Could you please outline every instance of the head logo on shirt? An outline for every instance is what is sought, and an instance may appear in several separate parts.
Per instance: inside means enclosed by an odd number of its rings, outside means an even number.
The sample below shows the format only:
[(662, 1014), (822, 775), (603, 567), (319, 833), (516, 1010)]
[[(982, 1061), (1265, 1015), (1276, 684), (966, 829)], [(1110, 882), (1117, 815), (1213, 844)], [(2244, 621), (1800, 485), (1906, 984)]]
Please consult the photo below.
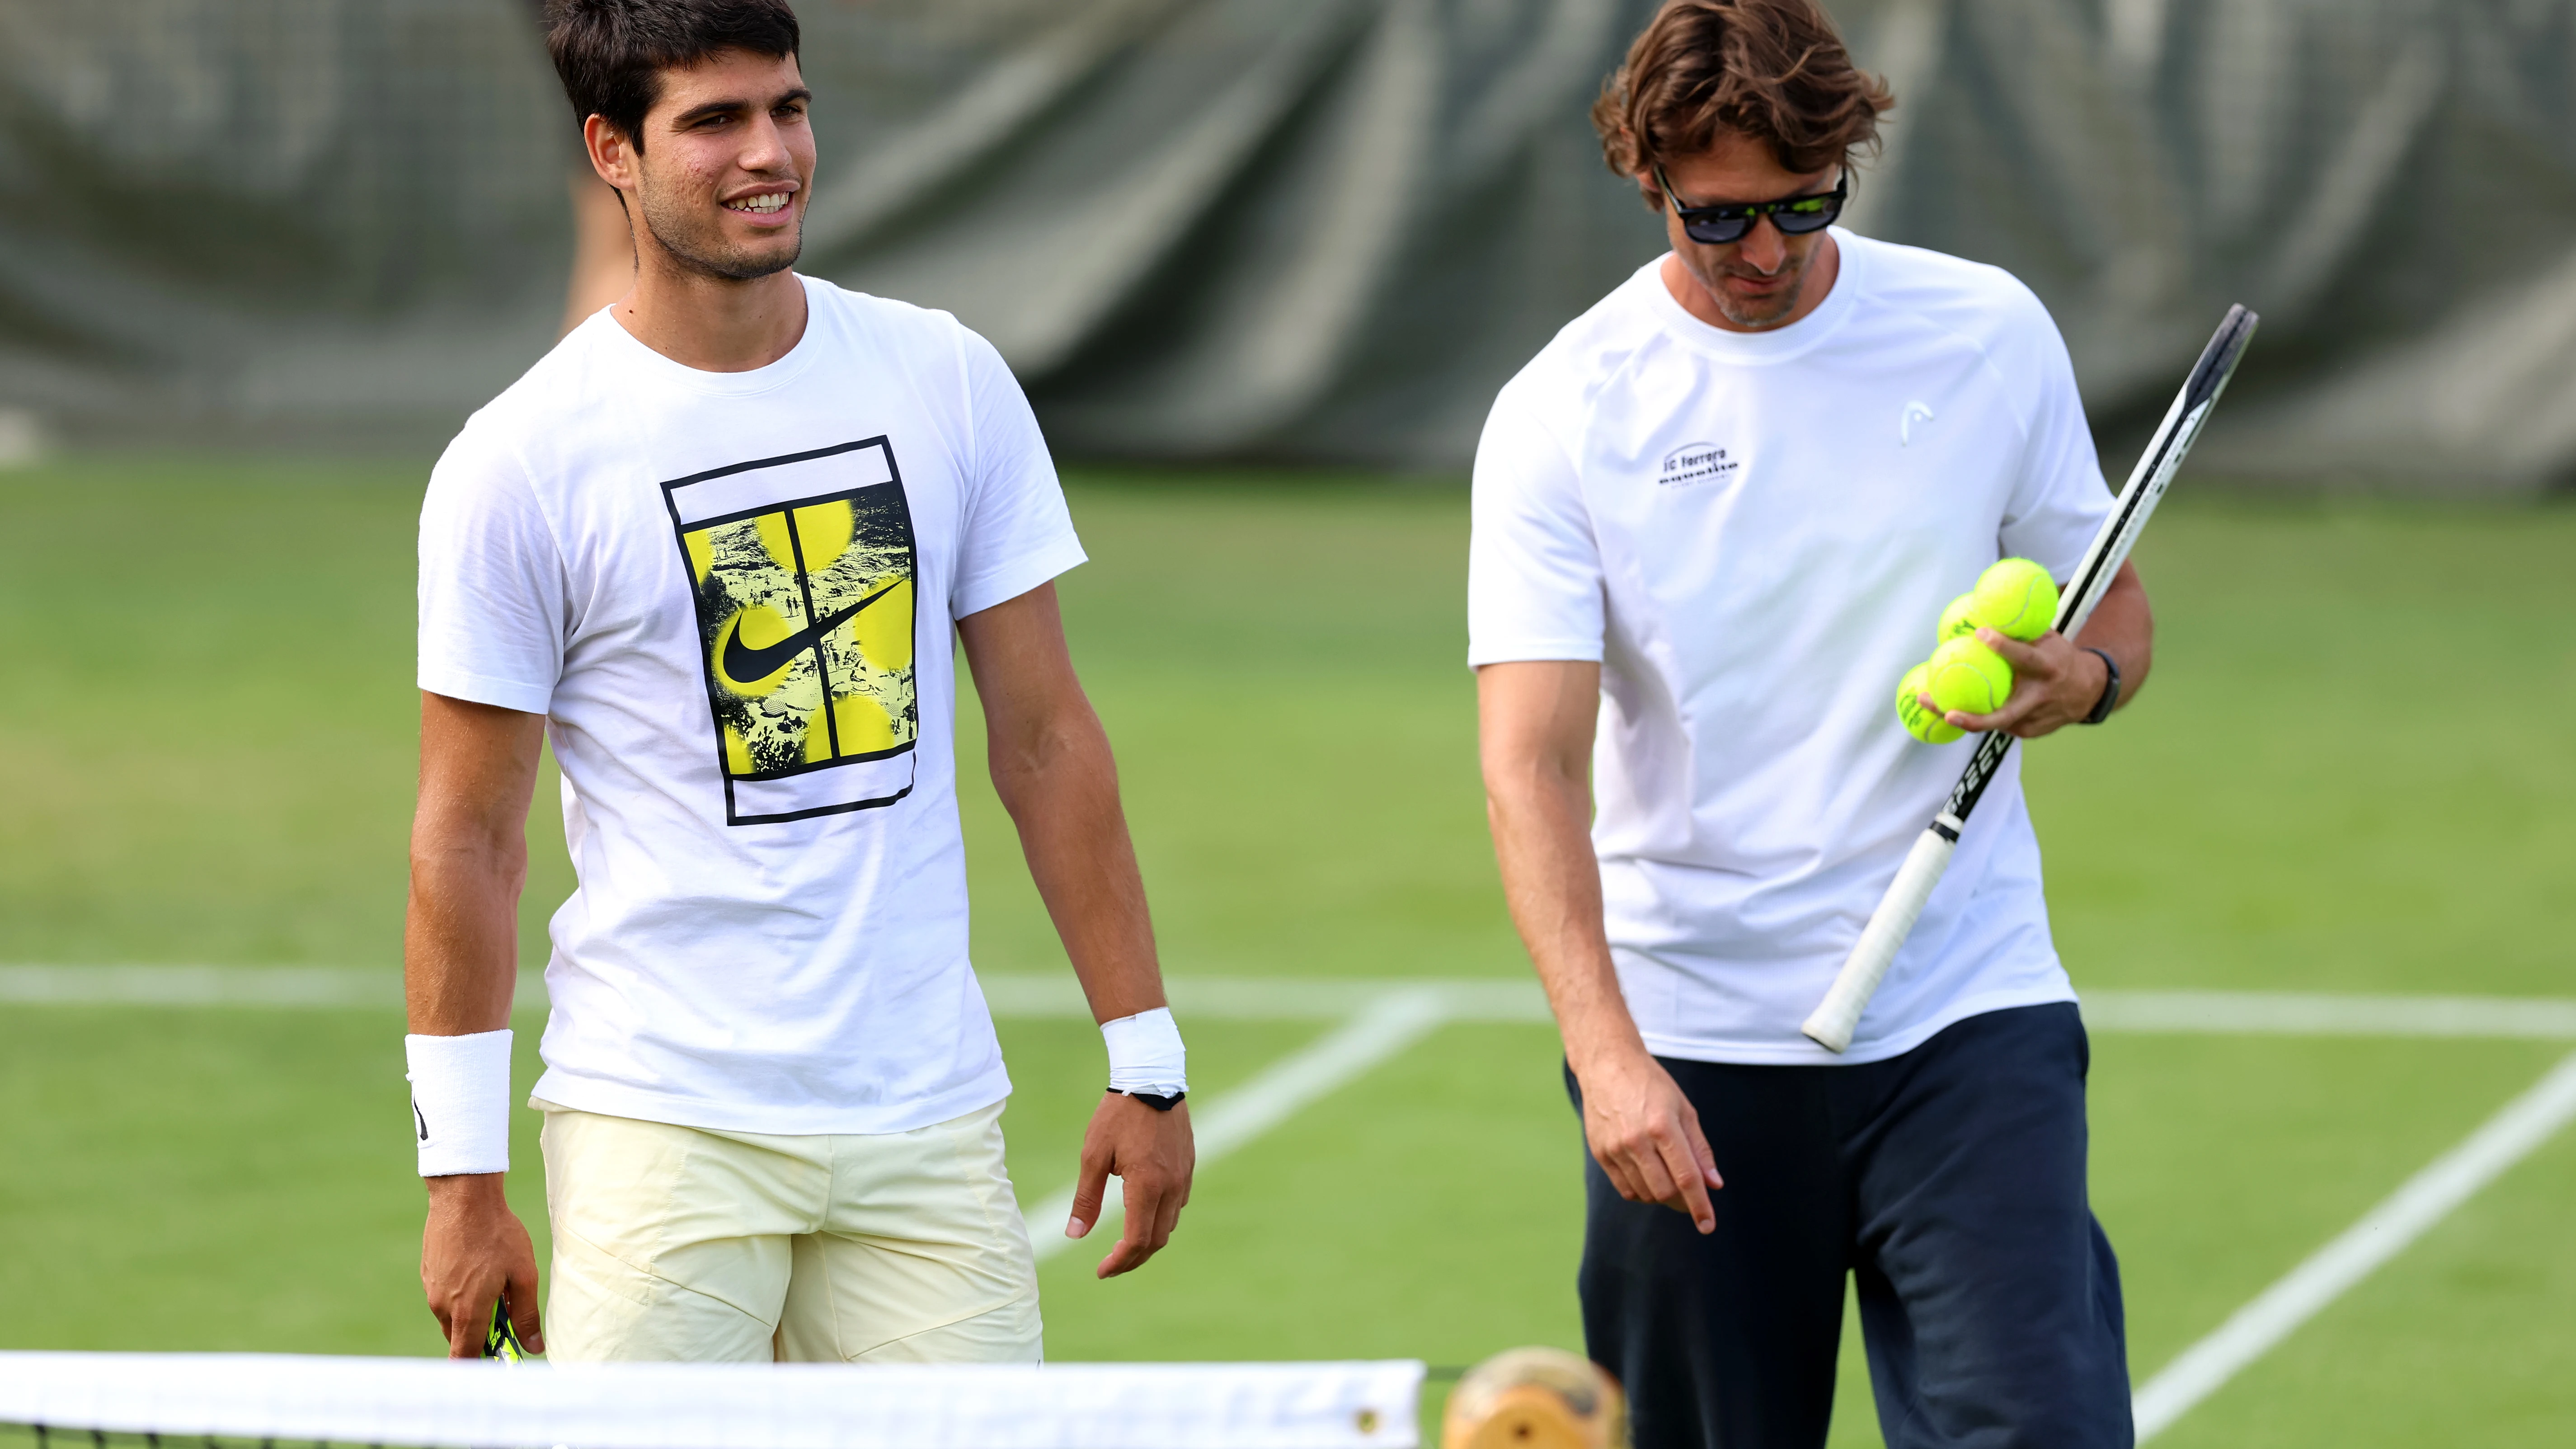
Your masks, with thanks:
[(1902, 411), (1900, 419), (1900, 446), (1910, 446), (1912, 433), (1918, 424), (1929, 423), (1937, 419), (1933, 409), (1923, 401), (1915, 400), (1907, 403)]
[(914, 668), (916, 554), (907, 501), (885, 437), (739, 464), (662, 484), (693, 594), (728, 825), (775, 823), (890, 804), (910, 793), (919, 723)]

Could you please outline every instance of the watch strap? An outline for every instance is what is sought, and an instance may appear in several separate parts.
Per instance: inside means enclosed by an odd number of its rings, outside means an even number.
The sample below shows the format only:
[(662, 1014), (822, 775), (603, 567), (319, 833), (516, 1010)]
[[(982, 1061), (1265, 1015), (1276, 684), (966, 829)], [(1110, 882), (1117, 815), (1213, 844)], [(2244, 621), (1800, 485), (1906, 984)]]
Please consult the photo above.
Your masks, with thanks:
[(2079, 722), (2086, 725), (2097, 725), (2107, 720), (2118, 705), (2122, 692), (2122, 677), (2117, 663), (2106, 650), (2090, 646), (2079, 646), (2094, 654), (2102, 660), (2108, 673), (2102, 693), (2089, 714)]
[(1111, 1093), (1128, 1096), (1160, 1112), (1168, 1112), (1187, 1097), (1186, 1091), (1178, 1092), (1167, 1095), (1143, 1092), (1121, 1092), (1117, 1089), (1110, 1088)]

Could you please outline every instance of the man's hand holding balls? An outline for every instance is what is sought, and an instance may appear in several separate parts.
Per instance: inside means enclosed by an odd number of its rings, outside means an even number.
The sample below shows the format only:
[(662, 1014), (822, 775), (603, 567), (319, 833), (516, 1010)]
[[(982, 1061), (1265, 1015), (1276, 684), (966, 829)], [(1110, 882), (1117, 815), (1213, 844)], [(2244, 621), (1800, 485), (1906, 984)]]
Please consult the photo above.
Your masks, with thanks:
[(2060, 593), (2044, 567), (2029, 559), (2007, 558), (1986, 569), (1973, 588), (1948, 604), (1936, 624), (1936, 649), (1928, 661), (1908, 672), (1898, 689), (1898, 714), (1909, 733), (1928, 743), (1946, 743), (1969, 731), (2003, 731), (2021, 738), (2036, 738), (2087, 718), (2107, 683), (2107, 668), (2099, 657), (2072, 644), (2052, 629)]
[(1944, 717), (1952, 726), (1969, 731), (2000, 731), (2024, 739), (2038, 738), (2087, 719), (2108, 683), (2108, 670), (2101, 658), (2052, 630), (2029, 642), (2017, 641), (1991, 628), (1980, 628), (1975, 638), (2011, 668), (2011, 692), (2000, 708), (1984, 713), (1945, 710)]

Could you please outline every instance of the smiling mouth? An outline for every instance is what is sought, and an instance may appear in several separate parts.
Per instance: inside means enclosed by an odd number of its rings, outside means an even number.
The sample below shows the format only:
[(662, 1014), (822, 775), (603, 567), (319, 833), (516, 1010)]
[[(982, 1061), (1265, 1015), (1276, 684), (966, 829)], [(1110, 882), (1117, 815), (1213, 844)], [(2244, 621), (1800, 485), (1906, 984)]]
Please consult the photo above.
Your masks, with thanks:
[(789, 204), (790, 194), (786, 192), (775, 192), (751, 196), (736, 201), (724, 203), (727, 209), (757, 216), (772, 215), (784, 209)]

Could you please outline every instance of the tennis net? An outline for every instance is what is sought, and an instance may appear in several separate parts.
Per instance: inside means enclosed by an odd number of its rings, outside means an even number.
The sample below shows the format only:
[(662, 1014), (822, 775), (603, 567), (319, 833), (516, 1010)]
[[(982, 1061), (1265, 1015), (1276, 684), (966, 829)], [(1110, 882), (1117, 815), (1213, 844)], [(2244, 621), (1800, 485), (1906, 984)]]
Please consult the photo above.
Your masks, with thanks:
[(930, 1366), (624, 1364), (564, 1366), (293, 1355), (0, 1352), (0, 1449), (78, 1449), (82, 1446), (366, 1445), (454, 1449), (1193, 1449), (1409, 1449), (1417, 1443), (1416, 1406), (1424, 1368), (1419, 1362)]

